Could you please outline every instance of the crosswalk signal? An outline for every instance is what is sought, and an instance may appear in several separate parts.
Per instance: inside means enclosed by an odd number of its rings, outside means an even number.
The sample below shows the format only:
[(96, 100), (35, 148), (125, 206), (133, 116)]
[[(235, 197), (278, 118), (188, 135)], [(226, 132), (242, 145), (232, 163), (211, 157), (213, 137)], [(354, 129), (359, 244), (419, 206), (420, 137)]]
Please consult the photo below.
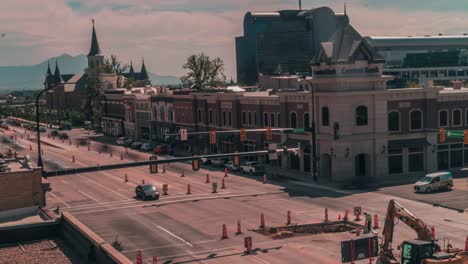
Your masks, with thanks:
[[(156, 164), (150, 164), (150, 172), (151, 174), (158, 173), (158, 165)], [(150, 160), (158, 160), (158, 157), (156, 155), (152, 155), (151, 157), (150, 155)]]
[(233, 157), (234, 161), (233, 159), (234, 165), (235, 166), (239, 166), (240, 164), (239, 160), (239, 156), (235, 154), (239, 152), (235, 151), (234, 154), (234, 159)]
[(200, 163), (199, 159), (196, 159), (192, 160), (192, 170), (197, 171), (198, 171), (200, 167), (199, 166), (199, 161)]
[(266, 131), (266, 139), (267, 141), (271, 141), (273, 139), (272, 130), (271, 128), (267, 128)]
[(468, 143), (468, 130), (464, 130), (464, 144), (467, 145)]
[(440, 128), (439, 133), (439, 139), (440, 143), (444, 143), (446, 138), (446, 133), (445, 128)]
[(247, 137), (245, 128), (241, 128), (240, 131), (240, 141), (243, 142), (247, 140)]
[(215, 145), (217, 140), (216, 137), (216, 132), (217, 131), (213, 130), (211, 131), (210, 132), (210, 143), (211, 145)]

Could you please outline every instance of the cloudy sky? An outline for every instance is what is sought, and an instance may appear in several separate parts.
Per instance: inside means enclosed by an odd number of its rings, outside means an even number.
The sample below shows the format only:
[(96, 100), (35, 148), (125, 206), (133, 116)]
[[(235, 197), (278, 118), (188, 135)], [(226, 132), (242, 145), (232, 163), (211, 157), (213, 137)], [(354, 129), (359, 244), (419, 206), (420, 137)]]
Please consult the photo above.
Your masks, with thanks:
[[(148, 68), (155, 73), (179, 76), (183, 73), (181, 67), (187, 57), (192, 54), (202, 52), (223, 58), (226, 65), (226, 76), (235, 76), (235, 60), (234, 37), (242, 34), (243, 15), (248, 11), (266, 11), (297, 8), (299, 0), (59, 0), (1, 0), (0, 17), (0, 66), (36, 64), (50, 57), (66, 53), (73, 55), (88, 53), (90, 39), (91, 19), (94, 18), (102, 52), (106, 55), (117, 54), (121, 60), (128, 62), (132, 59), (139, 67), (139, 62), (143, 56)], [(347, 0), (347, 7), (351, 23), (364, 35), (396, 35), (459, 34), (468, 33), (468, 19), (466, 15), (468, 8), (468, 0)], [(311, 8), (328, 5), (337, 12), (342, 12), (344, 0), (303, 0), (303, 8)]]

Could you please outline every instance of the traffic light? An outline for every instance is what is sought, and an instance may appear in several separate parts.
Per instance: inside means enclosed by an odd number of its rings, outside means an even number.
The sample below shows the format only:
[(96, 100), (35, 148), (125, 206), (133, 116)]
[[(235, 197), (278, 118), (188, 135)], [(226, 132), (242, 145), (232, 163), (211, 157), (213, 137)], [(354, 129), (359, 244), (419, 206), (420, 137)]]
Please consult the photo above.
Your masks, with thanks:
[(200, 160), (199, 159), (196, 159), (192, 160), (192, 170), (197, 171), (200, 169), (199, 164)]
[(215, 145), (217, 140), (216, 137), (216, 132), (217, 131), (213, 130), (211, 131), (210, 132), (210, 143), (211, 145)]
[(234, 154), (235, 152), (234, 158), (233, 162), (234, 160), (234, 166), (239, 166), (240, 164), (239, 160), (239, 156), (235, 154), (239, 152), (235, 151)]
[[(158, 165), (156, 164), (150, 164), (150, 173), (155, 174), (153, 173), (158, 173)], [(156, 155), (152, 155), (151, 157), (150, 155), (150, 160), (158, 160), (158, 157)]]
[(267, 128), (266, 131), (266, 139), (267, 141), (271, 141), (273, 139), (272, 130), (271, 128)]
[(439, 131), (439, 139), (440, 143), (444, 143), (446, 138), (446, 133), (445, 128), (440, 128)]
[(464, 144), (467, 145), (468, 143), (468, 130), (464, 130), (463, 135), (464, 133)]
[(247, 140), (247, 137), (245, 128), (241, 128), (240, 131), (240, 141), (243, 142)]

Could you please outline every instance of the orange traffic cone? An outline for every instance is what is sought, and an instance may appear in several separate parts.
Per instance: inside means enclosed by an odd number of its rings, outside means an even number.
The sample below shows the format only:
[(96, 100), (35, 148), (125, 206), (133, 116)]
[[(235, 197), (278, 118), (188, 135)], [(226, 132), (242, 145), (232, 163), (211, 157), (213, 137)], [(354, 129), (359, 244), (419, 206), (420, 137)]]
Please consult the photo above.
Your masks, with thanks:
[(222, 185), (221, 189), (226, 189), (225, 182), (223, 178), (222, 180)]
[(128, 175), (126, 173), (125, 176), (124, 182), (128, 182)]
[(191, 193), (191, 186), (189, 183), (187, 186), (187, 193), (185, 194), (190, 195)]

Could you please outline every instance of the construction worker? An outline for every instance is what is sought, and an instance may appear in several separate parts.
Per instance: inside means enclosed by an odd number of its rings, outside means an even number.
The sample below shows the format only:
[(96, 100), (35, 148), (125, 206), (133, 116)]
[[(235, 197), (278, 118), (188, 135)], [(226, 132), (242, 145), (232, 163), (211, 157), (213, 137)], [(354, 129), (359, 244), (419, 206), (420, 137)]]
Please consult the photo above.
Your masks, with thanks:
[(366, 212), (364, 212), (365, 217), (366, 227), (369, 233), (372, 229), (371, 230), (372, 225), (372, 215)]

